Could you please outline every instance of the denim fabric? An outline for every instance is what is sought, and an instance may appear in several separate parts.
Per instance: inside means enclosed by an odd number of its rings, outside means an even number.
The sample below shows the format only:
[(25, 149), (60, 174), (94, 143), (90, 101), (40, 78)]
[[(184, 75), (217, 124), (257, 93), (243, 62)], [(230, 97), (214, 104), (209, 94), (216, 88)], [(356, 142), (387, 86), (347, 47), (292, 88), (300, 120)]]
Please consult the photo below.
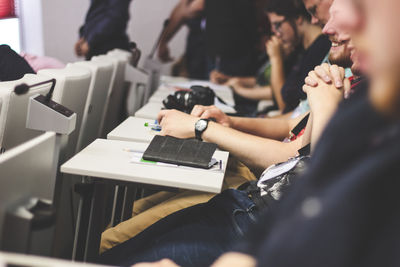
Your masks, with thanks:
[(107, 251), (100, 256), (99, 262), (105, 264), (128, 266), (138, 262), (149, 262), (167, 258), (171, 259), (181, 266), (208, 266), (219, 256), (225, 252), (233, 248), (235, 243), (243, 237), (257, 220), (258, 216), (258, 212), (253, 201), (244, 192), (237, 190), (229, 189), (216, 196), (206, 203), (197, 205), (177, 212), (157, 222), (135, 237)]

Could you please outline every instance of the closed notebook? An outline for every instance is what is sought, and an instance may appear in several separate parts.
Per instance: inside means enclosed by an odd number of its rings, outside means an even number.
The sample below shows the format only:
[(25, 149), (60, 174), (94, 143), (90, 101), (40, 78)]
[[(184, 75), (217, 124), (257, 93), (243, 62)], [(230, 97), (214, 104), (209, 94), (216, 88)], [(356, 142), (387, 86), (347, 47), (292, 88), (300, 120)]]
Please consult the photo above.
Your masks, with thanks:
[(143, 159), (145, 160), (168, 163), (179, 165), (194, 167), (204, 168), (206, 169), (212, 167), (212, 157), (217, 147), (217, 144), (203, 142), (195, 139), (180, 139), (169, 136), (163, 136), (155, 135), (143, 155)]

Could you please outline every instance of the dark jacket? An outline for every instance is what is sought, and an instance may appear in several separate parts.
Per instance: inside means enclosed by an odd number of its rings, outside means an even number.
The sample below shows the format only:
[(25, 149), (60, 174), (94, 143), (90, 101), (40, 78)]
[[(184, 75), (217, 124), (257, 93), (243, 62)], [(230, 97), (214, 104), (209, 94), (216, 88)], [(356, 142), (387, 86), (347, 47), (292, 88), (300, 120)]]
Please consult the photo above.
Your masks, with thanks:
[(84, 37), (88, 43), (90, 48), (89, 55), (86, 57), (90, 58), (95, 55), (103, 54), (115, 48), (127, 50), (129, 49), (129, 39), (126, 33), (127, 25), (129, 18), (129, 7), (131, 0), (91, 0), (91, 4), (88, 13), (87, 13), (84, 25), (80, 29), (80, 37)]
[(327, 267), (346, 266), (400, 266), (399, 246), (400, 204), (398, 190), (400, 183), (399, 175), (400, 143), (400, 122), (387, 120), (375, 112), (366, 96), (344, 104), (329, 124), (315, 149), (309, 170), (298, 181), (283, 201), (278, 204), (274, 212), (268, 215), (253, 233), (246, 252), (258, 257), (258, 266), (323, 266)]
[(14, 51), (7, 45), (0, 45), (0, 81), (8, 81), (17, 80), (21, 78), (28, 73), (35, 73), (34, 71), (24, 58), (23, 58)]

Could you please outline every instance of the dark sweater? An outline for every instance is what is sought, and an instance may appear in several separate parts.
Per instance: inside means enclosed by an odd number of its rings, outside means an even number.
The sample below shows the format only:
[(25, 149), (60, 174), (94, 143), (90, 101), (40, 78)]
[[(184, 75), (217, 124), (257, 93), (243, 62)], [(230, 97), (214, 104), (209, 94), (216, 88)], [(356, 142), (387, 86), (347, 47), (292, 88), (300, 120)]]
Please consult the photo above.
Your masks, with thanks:
[(400, 266), (400, 255), (398, 251), (400, 244), (399, 234), (400, 216), (400, 201), (398, 190), (400, 183), (399, 175), (400, 167), (400, 121), (389, 122), (374, 111), (369, 102), (364, 91), (360, 91), (363, 97), (354, 97), (352, 101), (346, 101), (328, 125), (315, 149), (310, 167), (303, 177), (298, 179), (284, 199), (278, 204), (273, 212), (268, 214), (251, 235), (245, 252), (257, 257), (259, 266), (329, 266)]
[(30, 73), (35, 73), (34, 71), (25, 59), (20, 56), (7, 45), (0, 45), (0, 81), (11, 81), (21, 79), (25, 74)]

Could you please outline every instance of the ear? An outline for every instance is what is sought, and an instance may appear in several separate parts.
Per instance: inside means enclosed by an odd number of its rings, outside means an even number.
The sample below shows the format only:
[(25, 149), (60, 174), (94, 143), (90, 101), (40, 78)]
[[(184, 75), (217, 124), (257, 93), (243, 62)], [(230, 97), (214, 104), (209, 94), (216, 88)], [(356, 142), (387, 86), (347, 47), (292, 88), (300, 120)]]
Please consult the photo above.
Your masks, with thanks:
[(299, 16), (299, 17), (295, 19), (295, 22), (297, 26), (302, 26), (305, 21), (305, 19), (301, 16)]

